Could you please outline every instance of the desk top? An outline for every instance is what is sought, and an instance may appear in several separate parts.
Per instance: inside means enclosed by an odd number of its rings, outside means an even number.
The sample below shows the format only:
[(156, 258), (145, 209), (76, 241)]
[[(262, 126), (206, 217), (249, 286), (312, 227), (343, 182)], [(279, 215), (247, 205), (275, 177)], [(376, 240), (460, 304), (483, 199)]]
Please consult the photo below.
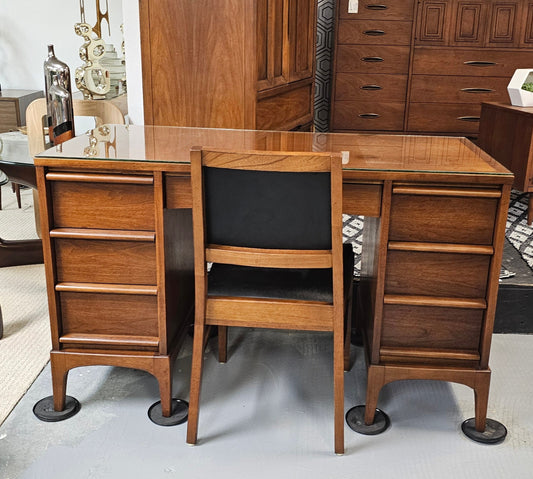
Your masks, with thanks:
[(344, 179), (352, 177), (360, 179), (404, 179), (409, 180), (438, 178), (444, 174), (455, 177), (457, 181), (476, 181), (475, 177), (482, 178), (493, 177), (494, 182), (501, 183), (513, 182), (511, 173), (467, 139), (457, 137), (369, 134), (313, 133), (170, 127), (105, 125), (103, 128), (92, 130), (91, 134), (79, 136), (63, 144), (42, 153), (35, 158), (35, 165), (60, 166), (68, 160), (76, 160), (76, 165), (82, 167), (97, 167), (134, 169), (126, 163), (135, 163), (135, 169), (161, 169), (167, 171), (188, 171), (190, 147), (197, 146), (236, 150), (341, 152), (343, 156)]

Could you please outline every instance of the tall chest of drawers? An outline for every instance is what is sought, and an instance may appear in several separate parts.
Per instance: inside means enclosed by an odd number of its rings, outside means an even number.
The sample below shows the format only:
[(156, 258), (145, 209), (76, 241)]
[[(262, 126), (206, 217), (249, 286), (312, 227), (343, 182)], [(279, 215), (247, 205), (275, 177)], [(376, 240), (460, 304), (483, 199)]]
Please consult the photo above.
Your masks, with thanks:
[[(339, 2), (337, 14), (336, 47), (331, 127), (333, 131), (359, 130), (396, 131), (419, 133), (440, 133), (477, 136), (482, 101), (508, 101), (507, 85), (516, 68), (530, 68), (533, 64), (533, 1), (513, 1), (421, 0), (417, 2), (401, 1), (359, 2), (358, 13), (348, 13), (348, 2)], [(352, 63), (357, 62), (359, 39), (348, 35), (346, 24), (367, 22), (363, 33), (367, 47), (375, 48), (386, 44), (395, 45), (395, 61), (379, 54), (372, 65), (375, 83), (371, 86), (351, 84), (352, 98), (356, 103), (349, 104), (345, 92), (347, 52), (351, 50), (350, 57)], [(389, 86), (392, 80), (395, 94)], [(389, 113), (394, 103), (394, 114)]]

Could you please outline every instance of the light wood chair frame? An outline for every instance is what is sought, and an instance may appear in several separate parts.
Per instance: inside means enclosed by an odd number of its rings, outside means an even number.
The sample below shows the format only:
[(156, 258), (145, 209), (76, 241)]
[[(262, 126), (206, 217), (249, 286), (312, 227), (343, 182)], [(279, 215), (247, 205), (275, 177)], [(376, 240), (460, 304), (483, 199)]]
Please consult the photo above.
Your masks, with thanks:
[[(203, 357), (209, 326), (219, 326), (219, 358), (224, 363), (226, 359), (227, 326), (233, 326), (320, 331), (331, 331), (333, 335), (334, 433), (334, 449), (337, 454), (344, 454), (344, 373), (349, 342), (345, 340), (344, 319), (345, 312), (343, 280), (342, 209), (342, 168), (340, 155), (328, 153), (262, 152), (242, 152), (218, 151), (196, 147), (191, 150), (191, 165), (195, 275), (195, 317), (187, 443), (196, 445), (197, 437)], [(206, 244), (204, 201), (203, 166), (260, 171), (295, 172), (330, 172), (331, 182), (331, 250), (288, 250), (249, 248)], [(225, 297), (207, 297), (207, 263), (222, 263), (245, 266), (277, 268), (332, 268), (333, 288), (333, 300), (332, 304), (307, 301)]]

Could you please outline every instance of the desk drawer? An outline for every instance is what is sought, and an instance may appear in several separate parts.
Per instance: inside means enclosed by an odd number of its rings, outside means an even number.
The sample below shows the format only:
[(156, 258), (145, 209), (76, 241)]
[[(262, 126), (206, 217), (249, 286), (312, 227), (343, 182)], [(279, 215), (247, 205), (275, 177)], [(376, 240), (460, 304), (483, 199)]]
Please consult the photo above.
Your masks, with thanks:
[(445, 79), (431, 75), (414, 75), (412, 78), (411, 97), (411, 102), (433, 103), (437, 102), (448, 103), (473, 103), (478, 104), (482, 102), (504, 102), (508, 101), (508, 96), (507, 87), (509, 79), (500, 77), (450, 76)]
[(479, 341), (484, 314), (483, 310), (401, 305), (384, 305), (381, 345), (385, 347), (396, 348), (423, 348), (429, 350), (439, 350), (444, 349), (477, 351), (479, 347)]
[[(50, 182), (52, 200), (53, 222), (54, 227), (89, 228), (143, 230), (155, 230), (155, 214), (154, 197), (153, 178), (149, 177), (138, 177), (135, 183), (128, 181), (136, 178), (126, 177), (121, 180), (120, 176), (90, 175), (73, 175), (57, 173), (48, 173), (47, 178)], [(89, 180), (71, 181), (70, 178), (81, 177)], [(107, 181), (115, 178), (122, 181), (113, 182)], [(95, 181), (99, 177), (104, 181)]]
[(414, 14), (413, 9), (414, 0), (358, 0), (358, 13), (350, 13), (348, 9), (349, 0), (341, 0), (338, 2), (339, 18), (350, 19), (375, 19), (398, 20), (411, 20)]
[(481, 110), (481, 103), (411, 103), (407, 123), (407, 130), (414, 132), (443, 132), (473, 134), (478, 133)]
[(383, 45), (410, 45), (411, 33), (411, 22), (371, 20), (340, 20), (338, 27), (338, 44), (360, 44)]
[(409, 62), (409, 46), (389, 46), (357, 45), (338, 45), (337, 50), (337, 59), (336, 72), (374, 73), (407, 74)]
[(337, 73), (335, 80), (335, 100), (340, 101), (352, 101), (383, 102), (404, 102), (406, 97), (407, 81), (407, 75), (400, 75), (396, 74), (386, 75), (361, 74), (353, 73)]
[(57, 282), (80, 282), (146, 285), (157, 285), (157, 274), (155, 242), (125, 241), (111, 241), (60, 238), (54, 240), (56, 259)]
[(157, 305), (157, 296), (124, 294), (79, 293), (75, 292), (60, 292), (61, 324), (63, 335), (71, 334), (76, 335), (101, 335), (112, 336), (116, 335), (139, 336), (158, 336)]
[(340, 102), (336, 101), (334, 107), (334, 112), (332, 120), (332, 128), (336, 130), (383, 130), (398, 131), (403, 129), (405, 103), (388, 102), (381, 103), (345, 101)]
[[(499, 198), (495, 197), (480, 197), (485, 191), (465, 188), (454, 190), (458, 194), (473, 195), (464, 197), (456, 196), (440, 195), (437, 189), (435, 195), (399, 194), (393, 194), (391, 207), (389, 241), (404, 241), (488, 245), (492, 244), (494, 224)], [(499, 195), (498, 190), (494, 190), (494, 196)], [(489, 189), (487, 196), (491, 194)]]
[(429, 296), (471, 298), (484, 298), (486, 291), (486, 280), (490, 263), (490, 255), (441, 253), (406, 251), (389, 251), (387, 257), (387, 266), (385, 282), (385, 294), (420, 296)]

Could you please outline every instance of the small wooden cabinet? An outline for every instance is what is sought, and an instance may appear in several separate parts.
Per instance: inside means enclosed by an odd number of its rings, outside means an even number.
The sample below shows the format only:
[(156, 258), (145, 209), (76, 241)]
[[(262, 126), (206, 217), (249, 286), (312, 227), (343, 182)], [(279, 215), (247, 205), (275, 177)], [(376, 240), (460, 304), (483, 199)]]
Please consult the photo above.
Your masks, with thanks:
[(144, 110), (146, 124), (180, 126), (262, 129), (295, 129), (311, 125), (313, 115), (316, 21), (316, 0), (203, 0), (194, 2), (182, 0), (141, 0), (141, 42), (143, 66)]
[(23, 90), (0, 90), (0, 133), (17, 129), (18, 127), (26, 125), (26, 109), (32, 101), (43, 96), (43, 91)]
[[(533, 49), (533, 2), (489, 0), (485, 1), (455, 0), (387, 1), (377, 6), (374, 2), (359, 2), (359, 13), (348, 13), (348, 0), (339, 2), (338, 6), (331, 129), (335, 131), (358, 130), (402, 131), (416, 133), (440, 133), (477, 136), (482, 102), (508, 100), (507, 85), (516, 68), (530, 68)], [(352, 81), (358, 74), (372, 74), (368, 82)], [(346, 96), (346, 83), (350, 81), (350, 95)]]

